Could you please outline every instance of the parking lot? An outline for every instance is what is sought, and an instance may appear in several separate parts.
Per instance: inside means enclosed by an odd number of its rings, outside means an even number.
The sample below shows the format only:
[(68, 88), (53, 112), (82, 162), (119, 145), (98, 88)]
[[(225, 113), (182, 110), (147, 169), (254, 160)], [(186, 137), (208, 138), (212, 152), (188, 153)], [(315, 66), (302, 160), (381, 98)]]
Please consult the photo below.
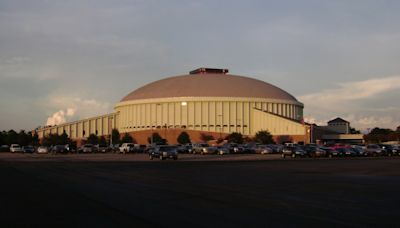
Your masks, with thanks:
[(283, 159), (278, 155), (196, 155), (182, 154), (177, 161), (149, 160), (147, 154), (95, 154), (51, 155), (0, 153), (0, 176), (1, 180), (0, 201), (0, 213), (1, 225), (5, 227), (35, 227), (39, 226), (86, 227), (167, 227), (175, 226), (200, 227), (243, 227), (288, 226), (292, 227), (305, 226), (327, 226), (386, 227), (399, 226), (397, 216), (400, 212), (400, 157), (361, 158)]

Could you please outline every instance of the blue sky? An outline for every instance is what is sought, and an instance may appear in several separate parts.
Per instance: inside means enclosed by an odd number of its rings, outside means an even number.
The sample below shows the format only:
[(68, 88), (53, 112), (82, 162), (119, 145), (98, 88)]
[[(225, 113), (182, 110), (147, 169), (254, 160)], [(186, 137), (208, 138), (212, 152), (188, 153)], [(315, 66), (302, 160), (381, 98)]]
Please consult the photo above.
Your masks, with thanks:
[(339, 116), (351, 122), (352, 126), (361, 129), (380, 127), (394, 128), (400, 125), (400, 63), (400, 2), (359, 0), (347, 1), (195, 1), (71, 0), (67, 1), (47, 0), (0, 0), (0, 107), (0, 130), (17, 129), (30, 129), (46, 124), (47, 120), (58, 122), (74, 120), (112, 112), (114, 104), (131, 91), (150, 82), (170, 76), (184, 74), (198, 67), (213, 67), (228, 68), (232, 74), (244, 75), (266, 81), (284, 89), (304, 103), (306, 120), (320, 124)]

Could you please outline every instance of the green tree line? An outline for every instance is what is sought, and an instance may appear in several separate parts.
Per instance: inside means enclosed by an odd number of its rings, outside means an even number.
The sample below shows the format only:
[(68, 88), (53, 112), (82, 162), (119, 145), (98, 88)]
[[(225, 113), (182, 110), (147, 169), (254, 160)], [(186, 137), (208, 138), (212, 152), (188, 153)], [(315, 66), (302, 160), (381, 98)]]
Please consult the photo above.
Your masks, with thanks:
[(8, 131), (4, 131), (0, 132), (0, 145), (5, 145), (18, 144), (22, 146), (31, 145), (39, 145), (39, 139), (37, 134), (32, 135), (32, 134), (21, 129), (18, 133), (14, 130), (10, 130)]
[(400, 141), (400, 129), (397, 129), (396, 131), (389, 129), (384, 128), (380, 128), (376, 127), (377, 128), (373, 128), (368, 134), (364, 135), (364, 140), (368, 143), (378, 143), (392, 141)]

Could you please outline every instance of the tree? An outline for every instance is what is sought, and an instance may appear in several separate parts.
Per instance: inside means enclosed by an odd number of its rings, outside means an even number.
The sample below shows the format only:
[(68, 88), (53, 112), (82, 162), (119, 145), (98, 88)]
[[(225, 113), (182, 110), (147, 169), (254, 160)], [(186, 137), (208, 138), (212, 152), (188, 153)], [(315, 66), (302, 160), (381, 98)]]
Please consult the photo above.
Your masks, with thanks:
[[(57, 134), (50, 134), (46, 136), (42, 139), (42, 145), (46, 146), (57, 145), (63, 145), (68, 144), (68, 141), (66, 141), (65, 136), (61, 136)], [(67, 138), (68, 140), (68, 137)]]
[(1, 132), (0, 133), (0, 145), (1, 145), (5, 144), (5, 132), (3, 131)]
[(155, 132), (151, 135), (153, 136), (148, 138), (148, 142), (151, 143), (161, 145), (165, 145), (167, 144), (167, 140), (163, 138), (156, 132)]
[(112, 143), (115, 144), (119, 144), (120, 142), (120, 134), (118, 130), (119, 129), (112, 129)]
[(390, 129), (386, 129), (375, 127), (376, 128), (372, 129), (370, 133), (366, 135), (364, 135), (364, 140), (371, 143), (379, 143), (387, 141), (393, 141), (398, 139), (399, 137), (400, 139), (399, 134), (394, 131)]
[(374, 135), (387, 135), (393, 132), (394, 131), (390, 129), (386, 129), (375, 127), (374, 130), (373, 128), (369, 134)]
[(24, 130), (20, 130), (20, 132), (18, 134), (18, 144), (22, 145), (20, 146), (25, 146), (30, 144), (32, 140), (32, 138), (31, 134), (26, 133)]
[(5, 139), (6, 144), (10, 145), (13, 144), (18, 144), (19, 142), (19, 137), (18, 133), (13, 130), (9, 130), (7, 133), (6, 138), (5, 136), (6, 141)]
[(37, 133), (38, 132), (35, 132), (32, 138), (32, 145), (37, 146), (39, 145), (39, 137)]
[(105, 137), (103, 136), (102, 135), (99, 139), (99, 144), (102, 145), (107, 145), (107, 142)]
[(183, 144), (191, 143), (191, 140), (189, 134), (184, 131), (182, 132), (181, 132), (177, 139), (178, 143)]
[(87, 139), (87, 143), (95, 145), (98, 144), (99, 140), (99, 138), (94, 134), (90, 134), (88, 138)]
[(58, 140), (57, 144), (63, 145), (70, 144), (71, 142), (70, 138), (69, 137), (64, 130), (63, 133), (60, 135), (59, 136), (57, 142)]
[(244, 140), (243, 141), (243, 136), (242, 134), (237, 132), (234, 132), (230, 134), (226, 137), (226, 141), (227, 139), (229, 143), (233, 143), (242, 144)]
[(272, 136), (269, 131), (265, 130), (264, 130), (257, 132), (255, 136), (255, 141), (262, 144), (273, 144), (275, 143)]
[(350, 128), (350, 134), (360, 134), (360, 131), (355, 129), (356, 128)]
[(208, 142), (206, 141), (214, 140), (214, 137), (212, 135), (208, 135), (203, 133), (201, 133), (200, 138), (203, 142)]
[(136, 141), (130, 134), (126, 133), (125, 133), (121, 141), (123, 142), (121, 143), (136, 143)]

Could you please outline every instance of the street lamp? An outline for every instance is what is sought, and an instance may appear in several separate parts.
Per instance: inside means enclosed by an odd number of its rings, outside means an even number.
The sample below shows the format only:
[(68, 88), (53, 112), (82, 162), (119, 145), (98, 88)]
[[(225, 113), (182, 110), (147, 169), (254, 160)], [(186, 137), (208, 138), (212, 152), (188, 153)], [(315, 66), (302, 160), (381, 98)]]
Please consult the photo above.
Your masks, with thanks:
[(222, 119), (223, 115), (221, 114), (219, 114), (218, 117), (220, 117), (221, 121), (220, 122), (220, 137), (218, 138), (222, 139)]

